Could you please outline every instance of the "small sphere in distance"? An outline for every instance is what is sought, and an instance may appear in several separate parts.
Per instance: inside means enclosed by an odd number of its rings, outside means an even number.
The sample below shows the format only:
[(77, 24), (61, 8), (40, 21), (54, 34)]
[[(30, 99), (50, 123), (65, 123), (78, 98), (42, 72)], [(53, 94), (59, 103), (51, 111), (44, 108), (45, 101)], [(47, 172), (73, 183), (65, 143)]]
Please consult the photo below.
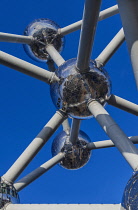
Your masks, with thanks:
[(82, 131), (79, 132), (78, 139), (75, 145), (71, 145), (73, 144), (69, 141), (69, 135), (68, 135), (63, 131), (57, 135), (54, 140), (52, 144), (52, 156), (54, 156), (61, 152), (65, 152), (66, 154), (65, 156), (59, 164), (61, 166), (66, 169), (78, 169), (86, 165), (90, 158), (91, 152), (91, 151), (86, 148), (87, 143), (91, 142), (90, 141), (90, 139), (87, 134)]
[(24, 44), (24, 49), (28, 56), (37, 61), (44, 62), (45, 62), (50, 59), (50, 57), (47, 52), (46, 50), (46, 46), (47, 44), (51, 44), (55, 47), (57, 51), (61, 52), (64, 44), (64, 38), (59, 35), (58, 32), (59, 26), (53, 21), (49, 19), (40, 18), (42, 19), (37, 19), (35, 20), (27, 26), (24, 32), (24, 35), (29, 36), (33, 36), (34, 40), (32, 41), (30, 45)]

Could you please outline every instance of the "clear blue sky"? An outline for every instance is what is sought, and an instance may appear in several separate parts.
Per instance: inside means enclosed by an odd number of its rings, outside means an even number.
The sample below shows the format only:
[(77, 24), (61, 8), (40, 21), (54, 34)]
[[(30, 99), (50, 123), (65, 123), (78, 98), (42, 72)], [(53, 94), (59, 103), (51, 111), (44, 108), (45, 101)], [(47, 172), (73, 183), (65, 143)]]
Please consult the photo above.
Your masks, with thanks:
[[(127, 181), (132, 174), (132, 170), (117, 150), (116, 148), (93, 150), (91, 159), (85, 167), (79, 170), (71, 171), (56, 166), (19, 193), (20, 197), (21, 203), (120, 203), (123, 191)], [(3, 66), (0, 66), (0, 92), (1, 96), (0, 105), (0, 157), (1, 161), (0, 174), (3, 175), (16, 159), (52, 116), (56, 110), (50, 98), (49, 87), (47, 84)], [(58, 0), (60, 1), (52, 0), (23, 0), (17, 1), (1, 0), (0, 19), (0, 31), (10, 33), (22, 34), (26, 26), (35, 19), (40, 18), (48, 18), (53, 20), (63, 27), (81, 19), (82, 15), (84, 0)], [(112, 58), (105, 67), (111, 77), (112, 85), (112, 93), (138, 104), (137, 96), (137, 92), (127, 49), (125, 42), (118, 51)], [(121, 23), (119, 14), (109, 19), (103, 21), (98, 24), (92, 59), (96, 58), (101, 51), (118, 31), (121, 27)], [(129, 137), (137, 134), (136, 117), (130, 114), (108, 105), (105, 107), (111, 115)], [(98, 124), (95, 119), (82, 121), (81, 129), (87, 133), (92, 141), (96, 141), (109, 139)], [(0, 43), (1, 50), (41, 67), (47, 69), (46, 63), (38, 63), (32, 60), (26, 55), (21, 44)], [(51, 147), (53, 136), (22, 174), (20, 178), (33, 170), (51, 158)], [(66, 36), (65, 46), (62, 55), (65, 60), (76, 57), (80, 32), (79, 31)], [(105, 9), (116, 4), (116, 0), (103, 0), (102, 9)]]

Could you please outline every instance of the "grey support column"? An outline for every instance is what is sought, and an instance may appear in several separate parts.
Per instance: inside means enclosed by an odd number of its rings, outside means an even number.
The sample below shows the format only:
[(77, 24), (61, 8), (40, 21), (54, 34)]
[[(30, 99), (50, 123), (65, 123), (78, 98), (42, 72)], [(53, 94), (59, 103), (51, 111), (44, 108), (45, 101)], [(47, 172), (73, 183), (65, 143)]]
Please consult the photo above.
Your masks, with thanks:
[(0, 52), (0, 64), (4, 65), (8, 67), (23, 73), (40, 80), (45, 82), (47, 83), (56, 82), (54, 81), (59, 81), (59, 79), (55, 74), (55, 73), (47, 71), (47, 70), (41, 68), (27, 62), (15, 57), (1, 51)]
[(34, 181), (50, 169), (58, 163), (64, 158), (65, 154), (66, 153), (60, 153), (48, 161), (43, 164), (39, 167), (24, 177), (14, 184), (14, 186), (18, 192), (19, 191), (22, 190), (24, 188)]
[(11, 183), (14, 182), (21, 173), (27, 166), (40, 150), (45, 144), (51, 136), (60, 125), (65, 119), (65, 117), (64, 113), (57, 111), (56, 113), (44, 127), (41, 131), (36, 137), (25, 150), (15, 162), (11, 167), (2, 177), (4, 180)]
[(90, 111), (94, 116), (104, 130), (123, 156), (135, 172), (136, 171), (138, 170), (138, 150), (134, 145), (128, 138), (120, 128), (110, 116), (108, 113), (102, 106), (99, 102), (95, 101), (91, 101), (88, 105), (88, 107)]
[(70, 135), (70, 142), (73, 144), (75, 144), (78, 139), (78, 137), (80, 126), (81, 120), (77, 119), (74, 118), (72, 121), (72, 123)]
[(123, 28), (122, 28), (111, 41), (101, 53), (95, 60), (97, 64), (97, 67), (104, 66), (112, 56), (118, 49), (124, 41), (125, 39)]
[(123, 110), (135, 115), (138, 116), (138, 105), (126, 100), (122, 98), (112, 94), (106, 101), (107, 101), (107, 103), (116, 107)]
[(137, 87), (138, 87), (138, 1), (136, 0), (124, 0), (126, 1), (121, 0), (117, 0), (118, 2), (119, 11), (121, 16), (123, 27), (124, 29), (125, 37), (129, 52), (132, 65), (135, 78)]
[(0, 32), (0, 42), (9, 42), (16, 43), (27, 44), (31, 44), (32, 40), (33, 42), (33, 37), (31, 36), (26, 36), (13, 34), (5, 33)]
[(83, 72), (88, 70), (89, 66), (90, 59), (93, 43), (96, 29), (99, 13), (100, 8), (101, 4), (101, 0), (86, 0), (85, 3), (83, 15), (83, 20), (80, 37), (78, 52), (77, 58), (77, 62), (76, 66), (78, 70), (78, 71)]

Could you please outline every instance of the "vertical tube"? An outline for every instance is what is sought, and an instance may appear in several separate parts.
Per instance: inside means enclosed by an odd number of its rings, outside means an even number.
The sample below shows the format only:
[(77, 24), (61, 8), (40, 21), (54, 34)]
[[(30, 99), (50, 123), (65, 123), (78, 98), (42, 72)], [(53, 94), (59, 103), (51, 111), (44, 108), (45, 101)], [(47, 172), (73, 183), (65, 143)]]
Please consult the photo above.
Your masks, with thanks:
[(72, 121), (72, 124), (70, 136), (70, 142), (73, 144), (75, 144), (78, 138), (78, 137), (80, 126), (81, 121), (79, 119), (75, 119), (75, 117)]
[(123, 26), (124, 30), (125, 36), (126, 41), (129, 52), (132, 65), (135, 78), (137, 87), (138, 87), (138, 14), (138, 1), (136, 0), (124, 0), (126, 1), (121, 0), (117, 0), (118, 2), (119, 11), (121, 16)]
[(85, 3), (83, 16), (83, 20), (80, 37), (79, 47), (78, 49), (77, 62), (76, 66), (79, 71), (82, 72), (87, 71), (89, 67), (89, 65), (91, 53), (92, 48), (97, 24), (99, 13), (101, 2), (101, 0), (86, 0)]

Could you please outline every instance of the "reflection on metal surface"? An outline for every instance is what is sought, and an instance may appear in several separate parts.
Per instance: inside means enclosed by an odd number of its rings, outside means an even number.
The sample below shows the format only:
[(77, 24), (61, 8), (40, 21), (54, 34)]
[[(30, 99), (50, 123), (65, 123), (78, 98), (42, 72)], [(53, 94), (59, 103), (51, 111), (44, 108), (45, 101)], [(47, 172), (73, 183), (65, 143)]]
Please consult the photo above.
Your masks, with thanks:
[(67, 61), (62, 65), (59, 68), (56, 72), (56, 75), (60, 78), (60, 82), (58, 83), (53, 83), (51, 86), (51, 95), (53, 102), (58, 109), (62, 109), (66, 111), (71, 117), (81, 119), (86, 119), (92, 116), (91, 115), (91, 114), (87, 107), (87, 103), (89, 99), (94, 99), (98, 100), (103, 106), (105, 103), (105, 98), (109, 96), (110, 94), (110, 81), (108, 76), (104, 69), (98, 69), (93, 61), (90, 62), (90, 68), (87, 72), (83, 73), (80, 74), (77, 70), (75, 66), (76, 66), (76, 59), (72, 59)]
[(138, 210), (138, 172), (135, 172), (128, 182), (124, 191), (124, 192), (121, 205), (121, 210)]
[(9, 185), (5, 183), (1, 180), (0, 183), (0, 209), (3, 208), (4, 205), (8, 203), (17, 204), (19, 203), (19, 197), (17, 192), (13, 186), (14, 185)]
[(26, 52), (29, 56), (35, 60), (40, 61), (46, 61), (50, 58), (46, 50), (46, 46), (47, 44), (51, 44), (60, 52), (61, 52), (64, 42), (62, 37), (57, 33), (57, 31), (59, 27), (56, 23), (51, 20), (47, 19), (36, 19), (26, 27), (24, 34), (24, 35), (28, 36), (32, 36), (34, 37), (34, 41), (29, 45), (24, 45), (24, 48)]
[(79, 132), (78, 140), (77, 140), (75, 145), (72, 145), (70, 141), (69, 140), (69, 135), (65, 135), (67, 134), (63, 131), (54, 139), (52, 146), (52, 155), (54, 156), (58, 154), (60, 152), (65, 152), (66, 154), (62, 161), (61, 160), (60, 164), (63, 168), (70, 169), (78, 169), (84, 166), (89, 160), (91, 153), (86, 147), (87, 143), (91, 142), (90, 141), (90, 139), (87, 134), (82, 131)]

